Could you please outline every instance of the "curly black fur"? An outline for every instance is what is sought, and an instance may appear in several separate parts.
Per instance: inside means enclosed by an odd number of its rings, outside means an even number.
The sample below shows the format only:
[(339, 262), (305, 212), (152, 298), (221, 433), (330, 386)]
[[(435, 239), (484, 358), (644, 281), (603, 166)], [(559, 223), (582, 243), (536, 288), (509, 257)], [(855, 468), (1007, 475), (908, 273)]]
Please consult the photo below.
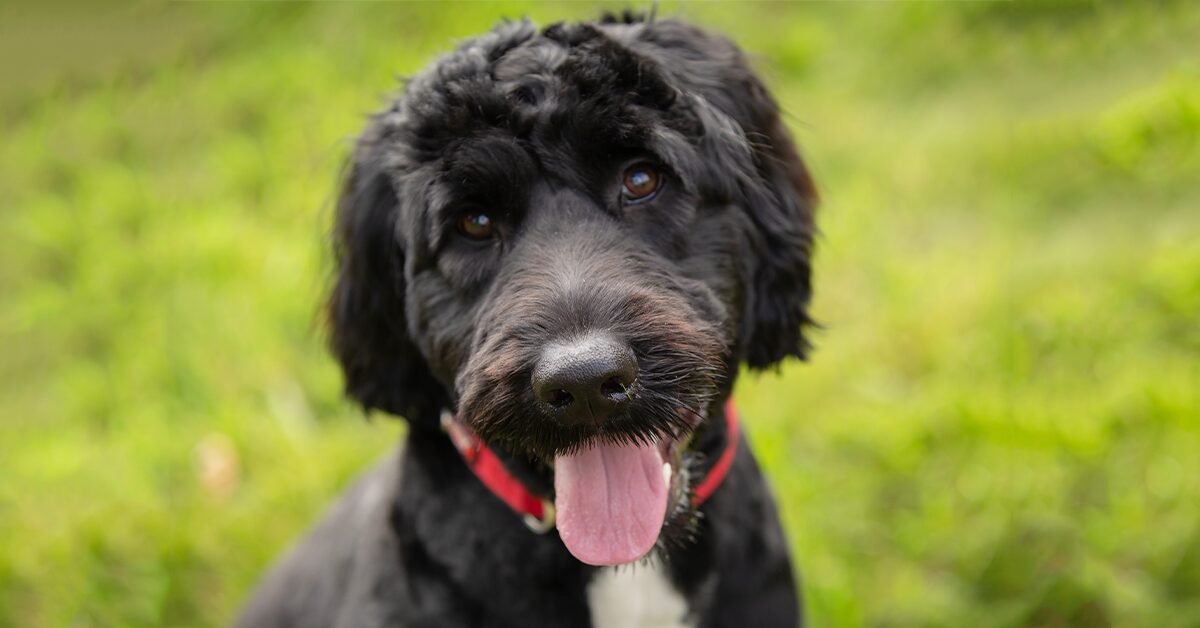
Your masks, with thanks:
[[(584, 625), (587, 611), (581, 591), (593, 570), (572, 561), (554, 536), (531, 536), (472, 479), (438, 430), (438, 416), (447, 408), (472, 425), (531, 487), (548, 495), (552, 484), (548, 460), (598, 439), (630, 443), (682, 438), (697, 427), (689, 417), (709, 416), (694, 436), (689, 470), (724, 444), (720, 412), (741, 363), (760, 369), (806, 353), (816, 192), (780, 118), (778, 108), (739, 50), (726, 39), (674, 20), (653, 21), (627, 13), (584, 24), (557, 23), (539, 31), (530, 21), (508, 22), (462, 45), (411, 80), (390, 108), (374, 116), (358, 142), (338, 207), (334, 241), (339, 269), (328, 305), (332, 349), (343, 366), (348, 394), (363, 405), (406, 417), (411, 427), (387, 527), (399, 554), (376, 556), (372, 561), (396, 561), (387, 571), (408, 585), (361, 619), (397, 618), (398, 625)], [(794, 583), (770, 500), (748, 449), (742, 448), (728, 483), (702, 511), (671, 518), (665, 551), (676, 581), (702, 625), (794, 625), (797, 616)], [(628, 408), (599, 426), (567, 426), (553, 419), (532, 398), (529, 375), (546, 344), (599, 329), (619, 337), (633, 349), (640, 371)], [(634, 205), (621, 202), (621, 172), (641, 162), (664, 172), (664, 182), (653, 199)], [(295, 612), (268, 583), (247, 614), (257, 625), (278, 624)], [(459, 216), (485, 210), (494, 220), (496, 238), (475, 242), (455, 232)], [(284, 566), (271, 582), (320, 581), (309, 566)], [(339, 589), (322, 616), (345, 612), (349, 592)], [(488, 554), (479, 570), (464, 567), (479, 552)]]

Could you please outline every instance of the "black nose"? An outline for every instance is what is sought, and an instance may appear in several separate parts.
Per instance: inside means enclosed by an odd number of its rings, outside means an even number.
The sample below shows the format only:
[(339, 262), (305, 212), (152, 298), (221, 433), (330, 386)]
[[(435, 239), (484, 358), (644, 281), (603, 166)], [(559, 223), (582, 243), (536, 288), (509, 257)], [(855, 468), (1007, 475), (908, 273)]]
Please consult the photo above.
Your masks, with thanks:
[(629, 403), (631, 387), (638, 374), (636, 358), (628, 345), (608, 335), (594, 333), (577, 340), (551, 345), (543, 353), (532, 373), (532, 386), (535, 397), (564, 422), (579, 424), (598, 424)]

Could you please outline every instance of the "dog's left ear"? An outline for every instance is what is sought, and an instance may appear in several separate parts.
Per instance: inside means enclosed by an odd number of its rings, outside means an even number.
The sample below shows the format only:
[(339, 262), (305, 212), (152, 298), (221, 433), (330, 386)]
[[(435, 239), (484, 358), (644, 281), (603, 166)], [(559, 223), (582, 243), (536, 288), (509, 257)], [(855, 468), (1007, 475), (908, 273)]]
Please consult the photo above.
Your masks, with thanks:
[(751, 74), (741, 98), (752, 118), (745, 132), (751, 140), (760, 189), (747, 195), (745, 208), (752, 224), (750, 242), (756, 265), (748, 287), (742, 329), (745, 362), (752, 368), (766, 368), (792, 355), (804, 359), (811, 346), (804, 332), (814, 325), (808, 313), (811, 296), (811, 259), (815, 229), (814, 212), (818, 198), (812, 179), (780, 117), (777, 105), (755, 76)]
[[(722, 121), (704, 121), (709, 149), (726, 151), (723, 161), (738, 171), (736, 189), (731, 193), (746, 213), (746, 254), (749, 260), (738, 351), (741, 359), (755, 369), (771, 366), (788, 357), (804, 358), (810, 344), (804, 333), (814, 325), (808, 311), (812, 290), (810, 259), (815, 232), (816, 188), (781, 118), (778, 105), (749, 65), (742, 51), (726, 38), (669, 18), (644, 24), (633, 46), (658, 61), (663, 71), (705, 102), (701, 106), (716, 109)], [(739, 133), (727, 133), (726, 120), (737, 124)], [(714, 178), (729, 177), (727, 172), (712, 173)]]
[[(790, 356), (804, 358), (810, 346), (804, 332), (814, 324), (807, 311), (811, 296), (811, 257), (815, 232), (814, 213), (818, 198), (814, 183), (781, 117), (778, 105), (747, 62), (745, 55), (729, 40), (687, 24), (669, 19), (645, 24), (639, 42), (653, 46), (647, 52), (659, 62), (664, 71), (704, 101), (702, 106), (717, 110), (723, 122), (706, 124), (706, 143), (715, 150), (723, 150), (726, 164), (737, 164), (736, 189), (731, 194), (747, 214), (747, 255), (751, 259), (740, 332), (739, 356), (752, 368), (766, 368)], [(735, 124), (740, 132), (727, 132), (726, 122)]]

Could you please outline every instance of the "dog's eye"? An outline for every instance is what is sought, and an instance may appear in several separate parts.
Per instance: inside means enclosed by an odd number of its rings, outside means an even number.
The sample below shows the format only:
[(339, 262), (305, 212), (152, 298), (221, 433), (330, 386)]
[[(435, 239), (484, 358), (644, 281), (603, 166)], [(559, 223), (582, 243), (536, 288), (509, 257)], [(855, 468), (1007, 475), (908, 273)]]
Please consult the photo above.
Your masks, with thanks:
[(458, 231), (466, 237), (475, 240), (484, 240), (492, 237), (494, 229), (493, 221), (486, 213), (475, 211), (464, 212), (459, 219), (457, 226)]
[(653, 196), (659, 189), (662, 179), (660, 172), (652, 166), (645, 164), (638, 164), (627, 169), (624, 174), (622, 195), (626, 201), (637, 202), (646, 200)]

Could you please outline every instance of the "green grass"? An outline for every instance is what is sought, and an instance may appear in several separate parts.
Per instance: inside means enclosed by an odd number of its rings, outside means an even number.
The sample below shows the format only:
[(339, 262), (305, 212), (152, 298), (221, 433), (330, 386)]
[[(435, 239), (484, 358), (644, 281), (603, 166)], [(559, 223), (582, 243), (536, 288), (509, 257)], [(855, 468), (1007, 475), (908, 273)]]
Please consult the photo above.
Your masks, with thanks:
[[(663, 5), (660, 10), (721, 28), (750, 50), (783, 103), (823, 191), (814, 312), (823, 325), (812, 361), (742, 380), (737, 391), (753, 444), (774, 484), (800, 571), (814, 626), (1200, 625), (1200, 56), (1200, 10), (1184, 3)], [(226, 623), (263, 568), (358, 471), (397, 440), (400, 424), (380, 416), (366, 422), (340, 395), (339, 372), (322, 347), (318, 305), (331, 265), (325, 242), (335, 178), (351, 138), (401, 74), (413, 72), (457, 39), (484, 30), (501, 15), (530, 14), (541, 22), (595, 14), (587, 5), (247, 4), (142, 4), (127, 9), (0, 7), (0, 341), (0, 626), (188, 626)]]

